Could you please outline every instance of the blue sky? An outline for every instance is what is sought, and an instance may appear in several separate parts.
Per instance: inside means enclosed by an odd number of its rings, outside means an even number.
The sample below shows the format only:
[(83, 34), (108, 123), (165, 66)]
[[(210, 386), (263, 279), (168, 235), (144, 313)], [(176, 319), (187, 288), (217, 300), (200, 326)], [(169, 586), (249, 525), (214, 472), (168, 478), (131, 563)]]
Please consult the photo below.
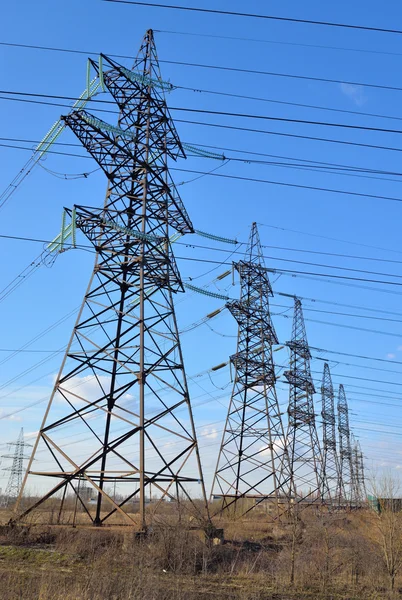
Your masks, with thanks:
[[(399, 36), (323, 27), (206, 15), (105, 3), (98, 1), (58, 3), (42, 0), (34, 4), (19, 0), (4, 7), (0, 41), (134, 56), (147, 27), (154, 29), (160, 59), (229, 66), (399, 87), (401, 44)], [(252, 220), (261, 223), (260, 236), (265, 245), (401, 261), (400, 230), (401, 203), (208, 176), (181, 186), (182, 198), (197, 228), (246, 242)], [(309, 342), (315, 347), (391, 360), (394, 364), (330, 355), (334, 383), (343, 382), (350, 401), (352, 428), (362, 444), (369, 466), (388, 466), (397, 472), (402, 462), (398, 429), (402, 421), (397, 406), (401, 403), (402, 336), (401, 323), (315, 313), (306, 309), (334, 310), (378, 317), (388, 315), (305, 301), (305, 318), (376, 330), (372, 333), (307, 320)], [(178, 121), (193, 120), (402, 148), (399, 134), (391, 134), (171, 111), (183, 142), (399, 172), (401, 153), (194, 125)], [(163, 76), (177, 86), (393, 116), (401, 119), (401, 92), (363, 87), (212, 70), (161, 63)], [(13, 293), (1, 301), (1, 360), (24, 344), (79, 306), (92, 268), (93, 254), (75, 250), (61, 255), (50, 269), (43, 265)], [(48, 173), (79, 174), (97, 169), (93, 160), (49, 155), (42, 168), (37, 166), (1, 211), (0, 234), (52, 239), (59, 231), (63, 205), (103, 203), (106, 181), (98, 170), (89, 177), (65, 180)], [(85, 87), (86, 55), (0, 46), (2, 90), (77, 97)], [(167, 97), (171, 106), (401, 129), (401, 121), (242, 99), (178, 89)], [(24, 351), (0, 365), (0, 413), (2, 417), (37, 400), (48, 397), (62, 354)], [(292, 0), (284, 6), (248, 1), (246, 11), (390, 27), (399, 22), (402, 10), (395, 2), (309, 2), (301, 4)], [(229, 162), (215, 173), (402, 198), (400, 182), (352, 177), (272, 166)], [(329, 283), (318, 277), (306, 278), (273, 275), (275, 290), (310, 298), (401, 313), (399, 287), (369, 284), (364, 287)], [(190, 380), (207, 479), (211, 476), (230, 392), (230, 375), (227, 369)], [(211, 323), (215, 332), (204, 326), (182, 336), (187, 372), (192, 376), (224, 361), (235, 351), (236, 326), (230, 315), (224, 313)], [(31, 148), (67, 108), (2, 100), (1, 137), (33, 140), (19, 145)], [(402, 275), (401, 264), (265, 248), (267, 266), (321, 272), (336, 271), (278, 260), (283, 258)], [(22, 272), (44, 250), (41, 244), (1, 239), (1, 289)], [(0, 421), (2, 442), (16, 438), (22, 425), (27, 433), (37, 431), (46, 403), (42, 403)], [(222, 302), (187, 293), (176, 305), (181, 329), (220, 306)], [(1, 159), (0, 186), (3, 191), (29, 158), (30, 152), (0, 146)], [(205, 285), (227, 268), (211, 264), (178, 259), (183, 279), (196, 278), (195, 285)], [(30, 346), (29, 350), (60, 350), (67, 343), (73, 322), (71, 317)], [(176, 246), (176, 254), (204, 260), (230, 261), (229, 246), (214, 245), (226, 251)], [(292, 310), (273, 318), (281, 342), (290, 338)], [(206, 172), (218, 166), (215, 161), (191, 157), (176, 167)], [(271, 40), (267, 43), (164, 33), (157, 30)], [(244, 2), (202, 2), (204, 7), (245, 11)], [(291, 302), (278, 296), (272, 300), (274, 315), (291, 307)], [(239, 291), (227, 278), (217, 287), (235, 297)], [(193, 179), (195, 175), (175, 170), (172, 174), (178, 184)], [(319, 381), (324, 361), (313, 360), (313, 374)], [(355, 48), (366, 52), (301, 46), (293, 44)], [(286, 406), (287, 392), (283, 383), (278, 384), (281, 405)], [(213, 247), (207, 240), (193, 236), (187, 243)], [(279, 365), (287, 362), (285, 350), (276, 353)], [(59, 141), (77, 143), (67, 131)], [(95, 113), (112, 123), (115, 115)], [(334, 359), (360, 366), (336, 365)], [(365, 382), (364, 378), (381, 380), (386, 383)]]

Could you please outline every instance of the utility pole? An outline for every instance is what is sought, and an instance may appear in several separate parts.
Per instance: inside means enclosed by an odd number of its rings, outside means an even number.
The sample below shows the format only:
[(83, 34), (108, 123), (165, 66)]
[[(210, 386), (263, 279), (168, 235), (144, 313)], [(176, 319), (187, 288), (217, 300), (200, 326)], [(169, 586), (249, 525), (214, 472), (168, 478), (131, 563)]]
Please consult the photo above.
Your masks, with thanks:
[(273, 344), (279, 343), (270, 316), (269, 297), (273, 295), (267, 269), (265, 268), (257, 225), (253, 223), (247, 249), (244, 259), (233, 265), (240, 277), (241, 292), (240, 300), (230, 301), (226, 305), (238, 324), (237, 352), (229, 358), (235, 371), (233, 388), (212, 487), (211, 498), (219, 497), (221, 504), (220, 512), (228, 509), (239, 517), (264, 501), (273, 503), (278, 514), (280, 502), (289, 502), (290, 476), (282, 419), (275, 387), (276, 378), (273, 357)]
[[(61, 512), (67, 489), (76, 496), (90, 522), (99, 527), (114, 515), (144, 531), (147, 526), (145, 499), (151, 483), (159, 500), (184, 501), (202, 516), (192, 498), (201, 497), (207, 512), (206, 495), (173, 301), (174, 294), (184, 291), (170, 242), (171, 235), (193, 233), (193, 226), (169, 173), (168, 161), (186, 157), (166, 104), (165, 93), (174, 87), (161, 79), (153, 32), (148, 30), (131, 71), (104, 55), (101, 62), (91, 64), (115, 101), (120, 113), (117, 126), (110, 125), (83, 110), (74, 111), (62, 119), (102, 169), (109, 181), (103, 208), (78, 205), (74, 207), (76, 225), (94, 246), (96, 257), (94, 269), (34, 449), (32, 460), (39, 448), (44, 449), (55, 468), (33, 471), (31, 459), (26, 477), (36, 475), (51, 483), (40, 499), (16, 518), (21, 519), (51, 498), (60, 498)], [(79, 492), (80, 479), (94, 488), (97, 499), (95, 507), (87, 506)], [(105, 490), (117, 482), (120, 496), (115, 499)], [(69, 431), (77, 437), (73, 446), (63, 440)], [(89, 436), (91, 442), (78, 443)], [(137, 505), (139, 514), (133, 515)]]
[(354, 492), (353, 469), (352, 452), (347, 399), (343, 385), (339, 385), (338, 404), (338, 421), (339, 443), (340, 469), (340, 483), (338, 492), (339, 502), (340, 505), (352, 505), (354, 501)]
[(288, 419), (287, 440), (293, 485), (297, 493), (298, 500), (310, 503), (322, 502), (324, 498), (328, 496), (328, 491), (325, 479), (323, 475), (323, 460), (316, 427), (313, 397), (315, 390), (310, 369), (310, 362), (311, 356), (308, 344), (302, 308), (300, 299), (294, 298), (294, 315), (291, 341), (286, 344), (290, 350), (290, 369), (284, 373), (289, 385), (289, 396)]
[(21, 428), (19, 436), (16, 442), (12, 442), (8, 445), (15, 446), (14, 454), (4, 454), (1, 458), (12, 459), (12, 465), (3, 469), (5, 471), (10, 471), (10, 475), (4, 494), (3, 501), (3, 505), (7, 506), (17, 499), (21, 490), (23, 473), (24, 468), (23, 461), (29, 458), (24, 452), (26, 447), (32, 446), (26, 443), (24, 437), (23, 428)]
[[(340, 470), (336, 439), (336, 425), (334, 392), (329, 365), (325, 362), (324, 366), (322, 383), (321, 388), (322, 406), (323, 438), (323, 482), (324, 488), (322, 492), (324, 499), (335, 505), (338, 501), (338, 494), (340, 478)], [(325, 486), (328, 493), (327, 498), (325, 492)]]

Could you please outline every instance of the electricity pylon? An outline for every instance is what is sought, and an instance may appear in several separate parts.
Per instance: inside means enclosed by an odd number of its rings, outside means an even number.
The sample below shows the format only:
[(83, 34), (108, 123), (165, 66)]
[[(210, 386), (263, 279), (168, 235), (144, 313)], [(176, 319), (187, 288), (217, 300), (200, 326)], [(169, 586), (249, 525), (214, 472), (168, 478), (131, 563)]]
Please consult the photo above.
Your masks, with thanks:
[(353, 483), (352, 487), (354, 504), (358, 507), (362, 506), (366, 500), (366, 494), (364, 472), (364, 467), (363, 456), (359, 442), (355, 440), (352, 434), (352, 477)]
[[(33, 471), (31, 459), (24, 485), (29, 474), (40, 477), (40, 487), (57, 480), (19, 519), (55, 496), (61, 501), (60, 514), (68, 491), (72, 493), (93, 525), (101, 525), (114, 515), (143, 529), (147, 526), (145, 499), (151, 484), (154, 497), (160, 501), (185, 499), (196, 508), (192, 498), (200, 497), (206, 506), (205, 491), (172, 294), (184, 291), (170, 243), (171, 233), (192, 233), (193, 227), (169, 173), (168, 160), (186, 157), (166, 104), (164, 90), (172, 87), (161, 79), (152, 29), (146, 33), (132, 71), (128, 70), (106, 56), (102, 56), (102, 68), (92, 64), (119, 107), (120, 114), (117, 127), (104, 122), (83, 110), (73, 112), (63, 119), (99, 165), (109, 181), (103, 208), (74, 206), (75, 223), (94, 246), (96, 253), (95, 265), (33, 452), (32, 459), (40, 447), (47, 452), (47, 457), (55, 466), (52, 470), (41, 454), (43, 470)], [(93, 487), (94, 507), (85, 502), (80, 493), (80, 482)], [(113, 500), (115, 483), (120, 501)]]
[(365, 480), (364, 463), (364, 458), (359, 441), (357, 441), (355, 449), (356, 451), (356, 476), (360, 499), (362, 504), (367, 501), (367, 493)]
[(353, 470), (352, 451), (350, 429), (349, 423), (348, 406), (344, 387), (341, 383), (339, 387), (338, 404), (338, 421), (339, 443), (340, 482), (339, 491), (339, 503), (343, 505), (352, 505), (354, 501), (354, 491)]
[(12, 442), (8, 445), (15, 446), (14, 454), (4, 454), (1, 458), (12, 459), (12, 463), (10, 467), (5, 467), (3, 471), (10, 471), (10, 475), (8, 481), (4, 494), (3, 501), (3, 505), (7, 506), (7, 505), (16, 500), (21, 490), (23, 473), (24, 467), (23, 462), (30, 457), (24, 454), (25, 447), (32, 445), (26, 443), (24, 437), (23, 428), (21, 428), (19, 436), (16, 442)]
[(228, 302), (226, 306), (238, 323), (237, 351), (230, 359), (235, 371), (233, 388), (210, 497), (222, 499), (221, 511), (229, 509), (238, 516), (246, 513), (261, 502), (267, 500), (275, 503), (277, 513), (280, 502), (289, 501), (290, 475), (282, 419), (275, 387), (276, 382), (272, 345), (279, 343), (270, 317), (269, 297), (273, 295), (267, 271), (264, 263), (257, 225), (253, 223), (245, 257), (234, 265), (240, 277), (241, 291), (240, 300)]
[[(335, 505), (339, 499), (340, 469), (337, 451), (336, 432), (336, 425), (334, 392), (329, 365), (325, 362), (321, 387), (322, 405), (322, 414), (323, 452), (323, 483), (324, 487), (322, 494), (325, 500), (328, 500)], [(328, 493), (328, 497), (326, 497), (325, 490), (325, 486)]]
[(316, 427), (313, 397), (315, 390), (310, 369), (310, 362), (311, 356), (308, 344), (301, 302), (297, 297), (294, 302), (294, 313), (291, 342), (286, 343), (290, 350), (290, 369), (284, 373), (290, 386), (289, 395), (287, 441), (292, 480), (299, 501), (304, 500), (311, 502), (321, 502), (324, 497), (329, 496), (325, 480), (323, 476), (323, 462), (319, 440)]

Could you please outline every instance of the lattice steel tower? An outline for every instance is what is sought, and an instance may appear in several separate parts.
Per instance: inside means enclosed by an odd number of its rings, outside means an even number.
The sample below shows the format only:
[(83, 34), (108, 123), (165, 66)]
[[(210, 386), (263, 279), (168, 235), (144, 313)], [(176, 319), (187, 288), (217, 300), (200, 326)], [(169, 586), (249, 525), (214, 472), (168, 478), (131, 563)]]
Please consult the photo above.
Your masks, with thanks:
[(353, 492), (353, 500), (357, 507), (361, 507), (366, 500), (366, 493), (364, 473), (364, 465), (363, 456), (359, 442), (352, 436), (352, 469), (353, 467), (352, 476), (353, 484), (352, 488)]
[(301, 301), (295, 297), (294, 304), (294, 315), (291, 341), (286, 344), (290, 349), (290, 369), (284, 373), (290, 386), (289, 395), (287, 440), (292, 479), (299, 500), (305, 499), (311, 502), (321, 502), (323, 497), (329, 496), (322, 469), (323, 463), (319, 440), (316, 428), (313, 395), (315, 391), (310, 370), (310, 362), (311, 356), (307, 339)]
[(354, 469), (357, 487), (359, 496), (360, 504), (365, 503), (367, 498), (367, 493), (365, 481), (364, 464), (364, 458), (359, 441), (357, 441), (354, 448), (355, 452), (354, 454), (355, 460), (355, 465)]
[(241, 291), (240, 301), (229, 301), (226, 306), (238, 323), (237, 353), (229, 358), (235, 370), (234, 383), (211, 493), (213, 497), (219, 496), (222, 500), (222, 510), (231, 508), (238, 515), (244, 514), (264, 500), (274, 500), (278, 507), (280, 498), (288, 499), (290, 482), (290, 476), (281, 415), (275, 387), (275, 372), (272, 346), (278, 342), (271, 319), (269, 307), (269, 297), (273, 295), (267, 271), (264, 263), (257, 225), (253, 223), (245, 258), (234, 265), (240, 277)]
[[(57, 494), (63, 504), (67, 491), (71, 491), (92, 523), (99, 526), (115, 514), (130, 523), (146, 528), (145, 496), (151, 484), (155, 500), (201, 497), (206, 507), (205, 491), (172, 295), (184, 290), (171, 248), (170, 235), (192, 233), (193, 227), (169, 173), (168, 160), (186, 157), (166, 105), (164, 90), (173, 88), (161, 79), (152, 30), (146, 33), (132, 71), (103, 55), (100, 66), (92, 63), (120, 109), (118, 127), (111, 126), (83, 110), (72, 113), (63, 119), (106, 174), (108, 185), (103, 208), (75, 206), (76, 225), (85, 234), (96, 250), (95, 266), (33, 453), (40, 447), (46, 451), (55, 468), (50, 468), (41, 455), (43, 470), (32, 471), (32, 461), (27, 472), (40, 477), (40, 486), (56, 481), (20, 518)], [(92, 486), (95, 505), (87, 504), (80, 495), (80, 485)], [(121, 501), (113, 501), (115, 482)], [(76, 436), (73, 445), (67, 434)]]
[(337, 454), (335, 404), (334, 397), (334, 392), (329, 365), (325, 362), (321, 387), (322, 407), (322, 422), (323, 444), (322, 448), (323, 462), (323, 484), (324, 488), (322, 493), (325, 500), (328, 500), (335, 504), (339, 501), (340, 472), (339, 459)]
[(349, 423), (348, 406), (344, 387), (341, 383), (339, 387), (338, 404), (338, 421), (339, 443), (340, 473), (340, 503), (352, 504), (354, 501), (354, 491), (353, 470), (352, 451), (350, 430)]
[(2, 458), (12, 459), (12, 465), (3, 469), (5, 471), (10, 471), (10, 476), (3, 497), (3, 504), (7, 505), (16, 500), (19, 495), (22, 485), (22, 480), (24, 468), (24, 461), (30, 457), (25, 455), (25, 447), (28, 447), (32, 445), (26, 443), (24, 437), (23, 428), (21, 428), (19, 436), (16, 442), (12, 442), (8, 445), (15, 446), (14, 453), (2, 455)]

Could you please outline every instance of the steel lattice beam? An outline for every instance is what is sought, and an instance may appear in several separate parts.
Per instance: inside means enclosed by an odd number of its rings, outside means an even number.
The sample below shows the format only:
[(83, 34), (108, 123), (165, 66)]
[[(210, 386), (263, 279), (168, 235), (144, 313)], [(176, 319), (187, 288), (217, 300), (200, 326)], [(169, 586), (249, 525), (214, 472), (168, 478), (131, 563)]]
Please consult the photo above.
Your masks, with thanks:
[(292, 338), (287, 345), (290, 349), (290, 369), (284, 373), (289, 385), (289, 396), (287, 441), (293, 485), (296, 490), (298, 501), (317, 502), (323, 502), (328, 493), (325, 479), (323, 475), (323, 459), (316, 427), (313, 396), (315, 391), (310, 370), (310, 361), (311, 357), (308, 345), (301, 302), (298, 298), (295, 298)]
[(253, 223), (245, 258), (234, 265), (240, 277), (241, 289), (240, 301), (227, 302), (227, 307), (238, 323), (237, 353), (229, 358), (235, 370), (234, 384), (211, 493), (212, 498), (218, 497), (222, 500), (221, 511), (230, 509), (239, 517), (263, 501), (274, 501), (279, 511), (279, 502), (289, 502), (290, 486), (290, 476), (281, 415), (275, 388), (275, 374), (272, 345), (278, 342), (270, 316), (269, 297), (273, 295), (267, 271), (264, 265), (257, 225)]
[(348, 410), (348, 404), (343, 384), (339, 385), (338, 402), (338, 422), (339, 444), (340, 472), (340, 483), (338, 491), (339, 499), (339, 503), (343, 505), (352, 505), (355, 500), (354, 496), (355, 492), (354, 488), (353, 461), (351, 439)]
[[(107, 57), (103, 57), (103, 80), (120, 109), (118, 127), (108, 126), (82, 109), (72, 113), (63, 119), (108, 177), (108, 187), (103, 208), (75, 206), (76, 224), (94, 246), (97, 254), (94, 269), (31, 459), (40, 447), (46, 451), (57, 470), (48, 468), (46, 463), (33, 472), (31, 460), (26, 477), (36, 474), (42, 480), (56, 480), (56, 484), (20, 516), (21, 519), (48, 499), (61, 496), (63, 504), (67, 489), (75, 495), (94, 524), (101, 525), (116, 513), (130, 523), (134, 522), (132, 499), (138, 499), (139, 526), (146, 528), (145, 495), (151, 484), (158, 499), (191, 500), (196, 496), (201, 497), (206, 508), (206, 497), (172, 294), (184, 290), (169, 240), (172, 230), (182, 234), (193, 232), (193, 227), (169, 174), (168, 160), (185, 156), (167, 108), (163, 92), (153, 83), (161, 79), (152, 31), (148, 30), (133, 69), (142, 76), (132, 79), (128, 71)], [(80, 488), (82, 480), (91, 486), (96, 500), (94, 512), (84, 505)], [(113, 483), (125, 490), (116, 502), (107, 489)], [(65, 442), (67, 427), (78, 437), (76, 448)], [(88, 440), (80, 447), (78, 434), (85, 434)]]
[(333, 385), (329, 366), (326, 362), (324, 366), (321, 390), (322, 405), (323, 439), (323, 486), (322, 494), (325, 499), (330, 501), (334, 504), (337, 504), (339, 499), (340, 471), (339, 459), (337, 451), (335, 406)]

